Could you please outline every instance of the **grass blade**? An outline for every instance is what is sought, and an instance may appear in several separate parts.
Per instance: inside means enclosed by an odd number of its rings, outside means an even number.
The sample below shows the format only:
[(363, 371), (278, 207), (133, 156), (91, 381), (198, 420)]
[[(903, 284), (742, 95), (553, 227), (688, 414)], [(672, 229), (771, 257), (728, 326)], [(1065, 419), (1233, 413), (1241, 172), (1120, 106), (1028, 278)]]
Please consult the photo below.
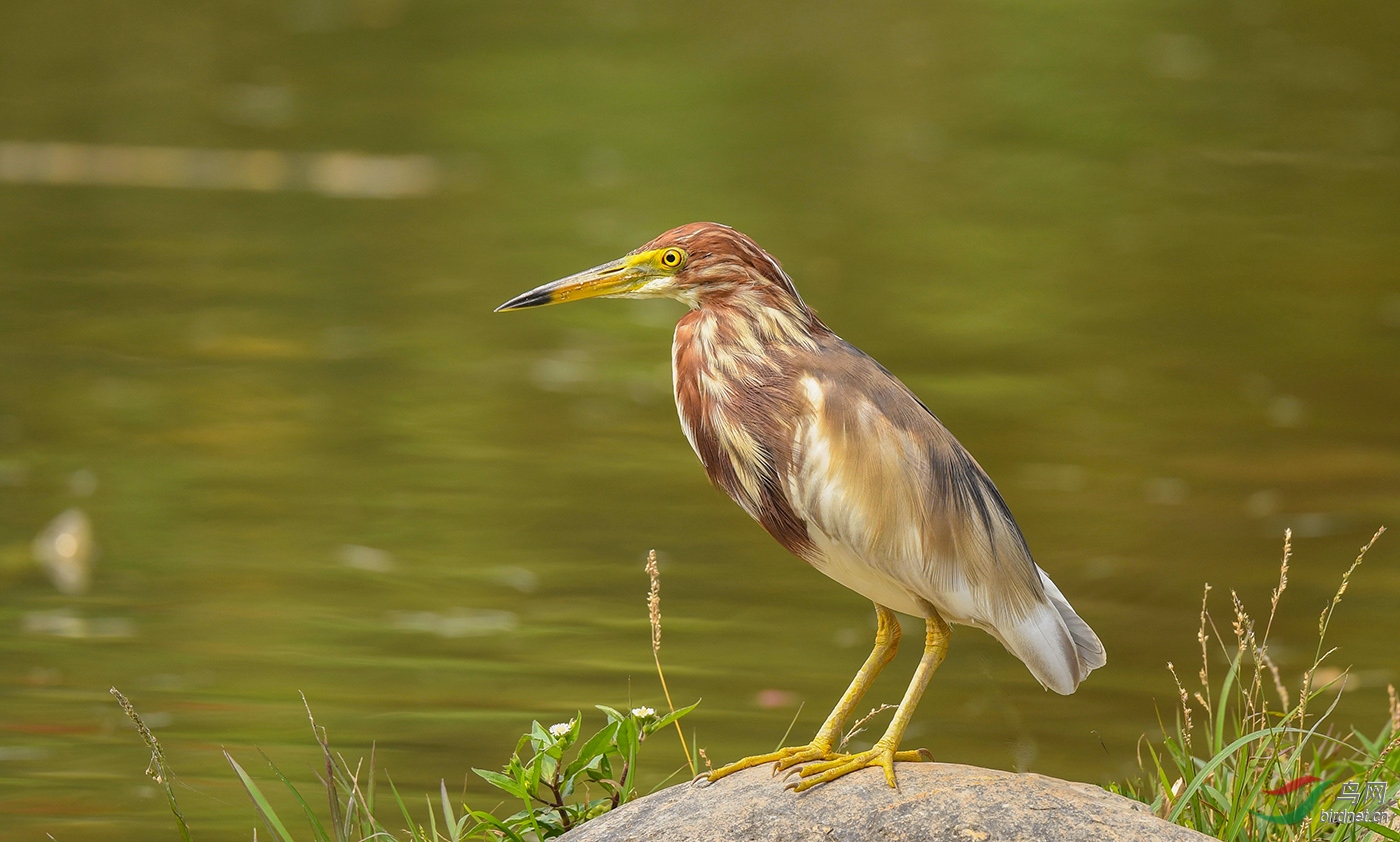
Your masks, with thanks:
[(799, 705), (793, 717), (784, 733), (780, 738), (777, 744), (772, 751), (777, 751), (781, 749), (799, 718), (805, 704), (805, 700), (799, 704)]
[(440, 790), (441, 804), (445, 820), (451, 835), (452, 842), (459, 842), (460, 829), (450, 802), (450, 798), (445, 785), (445, 779), (440, 779)]
[(1400, 842), (1400, 831), (1393, 829), (1371, 822), (1360, 822), (1358, 824), (1385, 839), (1392, 840), (1396, 842)]
[(257, 785), (229, 753), (225, 750), (223, 754), (242, 782), (266, 824), (283, 842), (294, 842), (293, 838)]
[(1219, 752), (1224, 744), (1224, 730), (1227, 718), (1228, 702), (1231, 689), (1238, 675), (1243, 653), (1236, 655), (1224, 680), (1219, 696), (1219, 702), (1215, 719), (1213, 732), (1214, 736), (1210, 746), (1211, 752)]
[(331, 842), (329, 834), (295, 786), (260, 748), (259, 752), (267, 762), (273, 773), (287, 788), (291, 793), (293, 797), (302, 808), (314, 832), (318, 842)]
[(404, 801), (392, 781), (392, 779), (386, 774), (392, 793), (404, 819), (406, 828), (415, 841), (422, 839), (422, 837), (413, 821)]

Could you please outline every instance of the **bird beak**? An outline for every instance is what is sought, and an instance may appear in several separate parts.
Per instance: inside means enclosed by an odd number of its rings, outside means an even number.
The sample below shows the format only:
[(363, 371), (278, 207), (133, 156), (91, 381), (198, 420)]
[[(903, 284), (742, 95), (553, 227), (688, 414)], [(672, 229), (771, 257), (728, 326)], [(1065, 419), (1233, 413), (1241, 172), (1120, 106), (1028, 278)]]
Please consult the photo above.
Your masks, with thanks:
[(654, 278), (655, 272), (649, 270), (649, 265), (639, 259), (648, 255), (636, 255), (618, 259), (541, 286), (517, 296), (496, 308), (495, 312), (500, 312), (547, 305), (588, 298), (625, 295), (633, 292)]

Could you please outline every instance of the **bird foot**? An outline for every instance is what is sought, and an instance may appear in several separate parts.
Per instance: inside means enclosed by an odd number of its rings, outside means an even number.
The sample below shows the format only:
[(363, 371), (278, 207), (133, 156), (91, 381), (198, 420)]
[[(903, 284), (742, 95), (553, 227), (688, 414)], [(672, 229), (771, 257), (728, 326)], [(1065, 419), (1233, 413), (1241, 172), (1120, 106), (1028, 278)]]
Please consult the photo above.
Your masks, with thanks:
[(894, 769), (894, 762), (928, 762), (933, 760), (932, 754), (926, 749), (896, 751), (893, 747), (877, 744), (872, 749), (849, 755), (837, 755), (832, 758), (802, 766), (797, 772), (800, 778), (786, 787), (799, 793), (821, 784), (826, 783), (861, 769), (878, 766), (883, 769), (886, 781), (891, 788), (897, 787)]
[(829, 761), (841, 759), (848, 755), (833, 752), (829, 744), (821, 741), (814, 741), (808, 745), (780, 748), (773, 752), (744, 758), (710, 772), (706, 778), (712, 782), (738, 771), (771, 763), (775, 764), (774, 774), (800, 764), (816, 761)]

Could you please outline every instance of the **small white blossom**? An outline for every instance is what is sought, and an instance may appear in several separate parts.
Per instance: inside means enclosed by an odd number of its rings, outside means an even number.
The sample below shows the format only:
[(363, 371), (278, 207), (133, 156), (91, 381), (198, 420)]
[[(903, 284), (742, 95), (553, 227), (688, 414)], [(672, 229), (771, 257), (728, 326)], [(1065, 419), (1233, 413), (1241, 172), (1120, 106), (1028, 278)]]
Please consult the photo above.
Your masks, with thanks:
[(631, 710), (632, 716), (639, 718), (649, 718), (655, 716), (655, 710), (649, 707), (643, 706)]
[(565, 736), (571, 731), (572, 722), (561, 722), (550, 726), (548, 729), (549, 734), (557, 738)]

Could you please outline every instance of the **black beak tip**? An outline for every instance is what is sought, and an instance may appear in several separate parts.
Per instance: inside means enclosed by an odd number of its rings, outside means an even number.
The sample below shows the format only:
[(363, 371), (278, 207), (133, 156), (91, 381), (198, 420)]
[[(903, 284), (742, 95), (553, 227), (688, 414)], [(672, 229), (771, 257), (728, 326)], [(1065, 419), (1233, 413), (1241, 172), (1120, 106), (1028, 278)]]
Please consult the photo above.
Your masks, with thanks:
[(493, 312), (502, 312), (544, 305), (550, 303), (551, 297), (549, 292), (536, 289), (517, 296), (497, 307)]

